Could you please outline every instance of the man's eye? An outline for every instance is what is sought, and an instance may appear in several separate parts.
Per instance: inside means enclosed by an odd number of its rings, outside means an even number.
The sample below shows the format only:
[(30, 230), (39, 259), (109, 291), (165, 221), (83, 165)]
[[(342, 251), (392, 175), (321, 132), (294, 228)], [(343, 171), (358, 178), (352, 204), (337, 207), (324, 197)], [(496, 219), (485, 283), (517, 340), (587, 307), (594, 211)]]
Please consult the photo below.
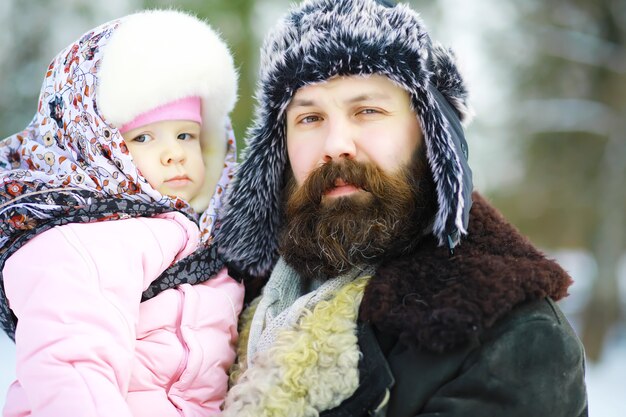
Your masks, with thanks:
[(304, 124), (308, 124), (316, 122), (322, 119), (318, 116), (314, 115), (310, 115), (304, 117), (299, 120), (299, 123)]
[(359, 111), (358, 114), (377, 114), (381, 112), (377, 109), (371, 108), (366, 108)]

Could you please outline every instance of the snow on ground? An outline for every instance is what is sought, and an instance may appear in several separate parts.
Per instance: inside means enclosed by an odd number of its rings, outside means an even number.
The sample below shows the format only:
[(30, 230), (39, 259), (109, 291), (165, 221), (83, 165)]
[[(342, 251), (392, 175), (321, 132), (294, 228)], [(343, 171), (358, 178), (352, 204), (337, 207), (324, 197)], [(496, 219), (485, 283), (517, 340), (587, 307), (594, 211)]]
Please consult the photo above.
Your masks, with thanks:
[(15, 346), (11, 340), (2, 332), (0, 332), (0, 410), (4, 407), (6, 392), (9, 386), (15, 378)]
[(604, 353), (602, 361), (596, 364), (588, 366), (586, 377), (590, 408), (590, 417), (622, 417), (626, 415), (626, 392), (624, 388), (626, 380), (626, 329), (623, 323), (621, 335), (615, 337), (613, 341), (608, 345)]

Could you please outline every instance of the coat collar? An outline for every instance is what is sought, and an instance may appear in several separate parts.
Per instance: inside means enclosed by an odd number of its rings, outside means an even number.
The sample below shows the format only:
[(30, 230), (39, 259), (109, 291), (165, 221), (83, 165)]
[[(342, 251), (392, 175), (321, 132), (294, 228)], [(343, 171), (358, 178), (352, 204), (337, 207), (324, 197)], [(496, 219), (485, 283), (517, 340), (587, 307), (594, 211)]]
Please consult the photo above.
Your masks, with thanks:
[(467, 236), (451, 257), (446, 248), (437, 247), (437, 242), (431, 237), (427, 238), (410, 254), (385, 261), (379, 268), (366, 289), (360, 311), (361, 319), (398, 336), (407, 343), (433, 351), (446, 351), (475, 339), (516, 306), (526, 301), (547, 297), (558, 300), (566, 296), (572, 280), (556, 262), (548, 259), (541, 253), (478, 194), (474, 193)]
[(340, 406), (321, 412), (319, 417), (343, 417), (368, 415), (372, 416), (385, 415), (389, 392), (395, 383), (394, 377), (375, 333), (369, 324), (360, 322), (357, 328), (358, 345), (361, 353), (359, 363), (359, 386), (353, 395), (342, 402)]

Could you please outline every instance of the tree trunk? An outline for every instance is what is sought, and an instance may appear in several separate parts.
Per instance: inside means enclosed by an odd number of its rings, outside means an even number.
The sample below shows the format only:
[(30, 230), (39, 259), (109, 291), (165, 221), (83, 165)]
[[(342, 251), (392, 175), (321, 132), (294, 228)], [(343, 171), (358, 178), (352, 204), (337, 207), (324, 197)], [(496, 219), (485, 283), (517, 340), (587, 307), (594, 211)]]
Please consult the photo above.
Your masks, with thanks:
[(587, 357), (592, 361), (598, 361), (601, 357), (607, 335), (620, 318), (620, 304), (617, 280), (617, 265), (626, 245), (626, 240), (624, 236), (626, 228), (626, 216), (624, 204), (626, 200), (623, 181), (626, 177), (626, 141), (622, 136), (622, 132), (626, 131), (626, 122), (618, 122), (619, 116), (615, 114), (610, 132), (610, 139), (607, 143), (600, 173), (597, 180), (598, 185), (603, 191), (603, 198), (598, 202), (602, 221), (600, 225), (594, 246), (594, 251), (598, 266), (598, 273), (593, 288), (592, 297), (584, 312), (583, 319), (582, 339), (586, 349)]

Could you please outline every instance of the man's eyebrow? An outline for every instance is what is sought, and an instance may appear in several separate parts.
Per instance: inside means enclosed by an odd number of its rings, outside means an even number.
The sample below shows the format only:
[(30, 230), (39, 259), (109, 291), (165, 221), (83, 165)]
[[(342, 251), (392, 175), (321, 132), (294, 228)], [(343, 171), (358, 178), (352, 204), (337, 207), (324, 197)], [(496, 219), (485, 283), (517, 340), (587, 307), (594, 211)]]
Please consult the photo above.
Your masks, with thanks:
[[(365, 101), (377, 99), (387, 100), (391, 98), (391, 96), (383, 92), (377, 92), (373, 93), (360, 94), (356, 96), (344, 100), (345, 103), (349, 103), (351, 104), (360, 102)], [(306, 107), (315, 106), (316, 104), (315, 100), (311, 99), (300, 99), (296, 98), (291, 101), (287, 108), (290, 109), (297, 107)]]
[(314, 100), (304, 99), (298, 99), (296, 98), (291, 101), (287, 107), (287, 109), (290, 109), (296, 107), (308, 107), (316, 105)]
[(372, 92), (374, 93), (369, 93), (361, 94), (357, 96), (345, 100), (346, 103), (355, 103), (359, 102), (364, 101), (379, 99), (387, 100), (391, 98), (391, 96), (383, 92)]

